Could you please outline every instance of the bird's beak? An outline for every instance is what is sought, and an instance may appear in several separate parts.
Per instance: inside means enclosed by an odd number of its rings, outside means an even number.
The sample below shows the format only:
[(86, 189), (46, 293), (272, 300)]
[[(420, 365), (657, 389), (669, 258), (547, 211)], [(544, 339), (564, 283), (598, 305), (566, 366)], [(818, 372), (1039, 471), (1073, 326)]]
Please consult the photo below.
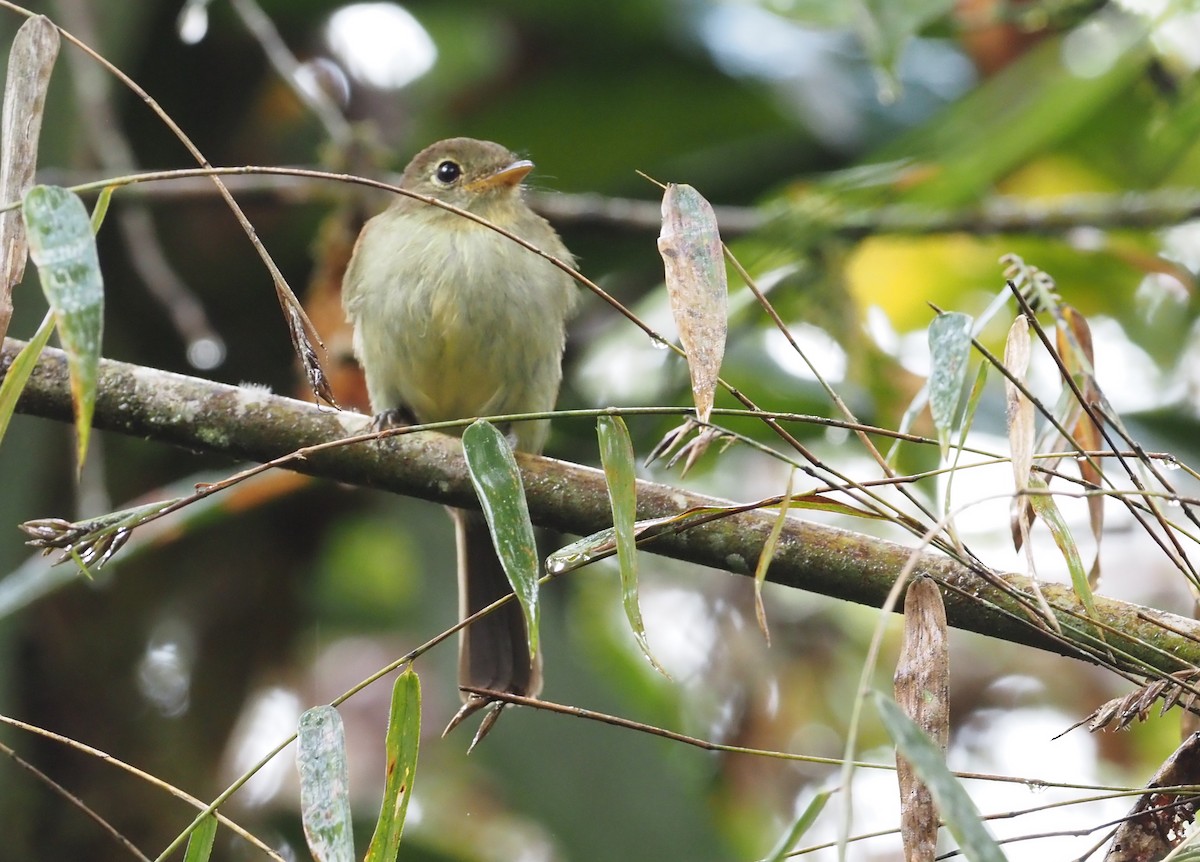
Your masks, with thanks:
[(514, 188), (534, 169), (534, 164), (529, 160), (518, 160), (490, 174), (470, 183), (464, 187), (469, 191), (476, 192), (501, 187)]

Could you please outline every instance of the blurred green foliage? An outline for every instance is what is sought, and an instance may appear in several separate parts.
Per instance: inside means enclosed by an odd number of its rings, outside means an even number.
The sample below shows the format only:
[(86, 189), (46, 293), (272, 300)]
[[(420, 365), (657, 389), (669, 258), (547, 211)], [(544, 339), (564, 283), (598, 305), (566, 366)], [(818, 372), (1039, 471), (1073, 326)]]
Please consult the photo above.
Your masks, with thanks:
[[(1166, 215), (1149, 229), (1048, 229), (1035, 218), (1018, 234), (993, 235), (979, 207), (1003, 193), (1014, 208), (1106, 192), (1115, 208), (1161, 186), (1200, 187), (1200, 88), (1190, 60), (1168, 37), (1114, 4), (978, 3), (993, 16), (972, 19), (965, 3), (904, 4), (911, 16), (872, 2), (850, 21), (841, 1), (617, 0), (606, 2), (415, 0), (405, 5), (439, 52), (430, 70), (400, 89), (372, 88), (348, 78), (342, 110), (380, 150), (330, 153), (328, 134), (272, 68), (228, 1), (214, 0), (200, 41), (182, 42), (177, 22), (186, 0), (46, 0), (31, 7), (56, 19), (91, 17), (98, 49), (144, 86), (215, 164), (324, 164), (382, 173), (436, 138), (462, 134), (499, 140), (537, 160), (537, 188), (656, 201), (656, 189), (634, 172), (693, 185), (715, 204), (758, 207), (765, 226), (729, 240), (789, 326), (824, 330), (813, 359), (862, 421), (893, 428), (923, 379), (912, 345), (939, 307), (977, 315), (1002, 285), (998, 256), (1013, 251), (1057, 278), (1060, 293), (1106, 332), (1096, 363), (1145, 444), (1197, 462), (1194, 283), (1200, 234)], [(69, 587), (0, 623), (0, 711), (101, 748), (206, 799), (287, 731), (287, 715), (252, 735), (255, 696), (286, 690), (297, 711), (331, 699), (380, 666), (453, 624), (454, 542), (440, 511), (424, 504), (322, 485), (250, 502), (111, 568), (97, 584)], [(436, 737), (457, 703), (449, 644), (421, 661), (426, 733), (402, 859), (754, 859), (766, 853), (832, 768), (711, 753), (562, 716), (514, 710), (468, 761), (465, 736)], [(545, 589), (546, 697), (738, 745), (838, 757), (876, 612), (766, 586), (773, 645), (766, 651), (754, 623), (750, 581), (643, 557), (643, 601), (650, 647), (675, 678), (667, 683), (641, 657), (624, 622), (614, 568), (588, 568)], [(147, 196), (164, 251), (228, 347), (224, 363), (204, 375), (301, 392), (269, 277), (216, 195), (179, 197)], [(34, 517), (93, 514), (220, 461), (102, 434), (80, 489), (72, 486), (69, 430), (18, 416), (0, 453), (0, 558), (10, 571), (26, 558), (14, 525)], [(1115, 680), (1073, 663), (963, 635), (954, 641), (954, 715), (968, 729), (1027, 708), (1052, 709), (1064, 728), (1113, 693)], [(687, 368), (592, 298), (571, 332), (564, 405), (689, 404)], [(65, 785), (153, 857), (191, 818), (181, 804), (91, 758), (24, 734), (4, 732), (4, 742)], [(191, 373), (186, 344), (137, 272), (138, 245), (115, 226), (136, 195), (120, 191), (100, 237), (107, 306), (105, 356)], [(130, 858), (81, 813), (12, 765), (0, 762), (0, 860)], [(558, 223), (584, 272), (657, 326), (666, 326), (655, 228), (595, 217)], [(764, 408), (835, 416), (819, 386), (774, 344), (767, 318), (731, 280), (732, 330), (723, 376)], [(239, 195), (263, 241), (299, 293), (314, 274), (314, 238), (327, 217), (354, 218), (342, 188), (308, 185), (289, 195), (250, 190)], [(102, 142), (64, 58), (54, 76), (40, 155), (45, 182), (102, 176)], [(378, 808), (387, 684), (378, 684), (344, 706), (358, 831)], [(782, 492), (785, 470), (744, 448), (705, 457), (685, 482), (744, 501)], [(1092, 781), (1120, 766), (1136, 781), (1173, 746), (1174, 723), (1166, 719), (1114, 740), (1052, 777)], [(135, 96), (111, 82), (111, 105), (140, 167), (190, 166), (183, 148)], [(337, 63), (324, 31), (338, 0), (260, 0), (296, 58)], [(1171, 568), (1111, 545), (1115, 593), (1190, 614), (1189, 597)], [(269, 841), (299, 846), (293, 766), (285, 753), (281, 785), (227, 811)], [(874, 469), (838, 432), (794, 426), (815, 452), (855, 475)], [(594, 422), (556, 422), (550, 455), (597, 464)], [(878, 233), (872, 219), (899, 206), (914, 219), (962, 216), (957, 230)], [(45, 311), (31, 282), (17, 288), (13, 337), (28, 337)], [(628, 420), (639, 457), (677, 422), (675, 417)], [(260, 859), (222, 830), (214, 859)], [(1005, 433), (998, 391), (979, 416), (986, 432)], [(982, 546), (1006, 554), (1007, 524), (992, 522)], [(906, 469), (937, 464), (934, 446), (905, 451)], [(165, 678), (183, 686), (183, 706), (163, 707)], [(21, 18), (0, 10), (0, 42), (7, 43)], [(1003, 344), (1003, 320), (983, 333), (991, 348)], [(729, 424), (775, 446), (759, 424)], [(878, 98), (891, 73), (899, 84), (892, 101)], [(886, 743), (874, 723), (863, 731), (868, 746)], [(872, 849), (895, 857), (895, 837)], [(92, 81), (105, 74), (75, 55)]]

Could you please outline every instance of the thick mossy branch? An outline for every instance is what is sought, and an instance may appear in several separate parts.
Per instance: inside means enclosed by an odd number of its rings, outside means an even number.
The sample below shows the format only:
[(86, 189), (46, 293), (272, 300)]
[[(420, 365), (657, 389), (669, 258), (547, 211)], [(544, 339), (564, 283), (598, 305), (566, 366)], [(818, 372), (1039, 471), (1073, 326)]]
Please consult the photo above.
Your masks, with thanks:
[[(261, 463), (369, 430), (367, 416), (333, 411), (255, 388), (237, 387), (114, 361), (101, 363), (94, 423), (98, 428)], [(1096, 596), (1097, 621), (1085, 621), (1083, 606), (1066, 586), (1047, 584), (1041, 590), (1056, 612), (1063, 638), (1053, 637), (1033, 621), (1030, 581), (1023, 576), (974, 570), (936, 553), (919, 552), (912, 575), (928, 574), (944, 586), (948, 620), (956, 627), (1068, 655), (1098, 654), (1111, 656), (1104, 662), (1138, 674), (1160, 675), (1200, 665), (1200, 624), (1187, 618)], [(331, 480), (376, 488), (456, 506), (476, 505), (458, 440), (436, 433), (416, 433), (316, 451), (288, 462), (288, 469)], [(778, 583), (879, 608), (914, 552), (903, 545), (790, 517), (782, 534), (766, 578)], [(534, 522), (563, 532), (586, 535), (612, 526), (604, 475), (593, 468), (517, 453)], [(750, 577), (775, 518), (773, 510), (741, 513), (652, 539), (645, 550)], [(22, 413), (70, 422), (72, 417), (65, 358), (60, 351), (46, 350), (18, 406)], [(668, 517), (694, 507), (727, 506), (726, 502), (658, 483), (638, 482), (639, 518)], [(8, 339), (0, 352), (0, 378), (4, 375), (23, 343)]]

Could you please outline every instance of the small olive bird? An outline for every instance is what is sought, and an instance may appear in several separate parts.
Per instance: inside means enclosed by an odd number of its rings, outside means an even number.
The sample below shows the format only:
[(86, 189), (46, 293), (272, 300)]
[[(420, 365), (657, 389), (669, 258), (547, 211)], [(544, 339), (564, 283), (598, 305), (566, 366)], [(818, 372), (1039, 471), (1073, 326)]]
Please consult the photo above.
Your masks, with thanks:
[[(354, 330), (354, 351), (364, 370), (372, 408), (381, 425), (405, 416), (422, 423), (501, 414), (551, 411), (560, 386), (565, 327), (578, 293), (569, 274), (489, 227), (416, 199), (399, 195), (389, 208), (365, 223), (343, 281), (343, 305)], [(463, 137), (433, 143), (414, 157), (403, 174), (401, 186), (478, 215), (571, 266), (575, 261), (552, 227), (523, 202), (521, 183), (534, 166), (498, 144)], [(459, 684), (525, 695), (538, 695), (542, 684), (540, 655), (530, 656), (523, 610), (513, 601), (462, 631), (459, 660)], [(511, 592), (482, 513), (451, 508), (457, 534), (460, 615), (465, 618)], [(517, 450), (539, 454), (549, 431), (548, 420), (513, 423), (509, 436)], [(464, 706), (449, 727), (488, 703), (484, 698), (464, 693)], [(480, 727), (480, 737), (498, 714), (499, 706)]]

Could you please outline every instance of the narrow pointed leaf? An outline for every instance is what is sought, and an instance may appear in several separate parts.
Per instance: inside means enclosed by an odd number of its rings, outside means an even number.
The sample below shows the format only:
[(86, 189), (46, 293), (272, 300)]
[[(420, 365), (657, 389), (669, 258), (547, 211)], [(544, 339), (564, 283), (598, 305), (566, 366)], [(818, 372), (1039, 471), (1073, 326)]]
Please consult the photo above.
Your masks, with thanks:
[[(595, 561), (610, 556), (616, 552), (616, 531), (612, 528), (607, 528), (581, 538), (553, 552), (547, 557), (546, 564), (547, 571), (554, 574), (559, 574), (576, 569)], [(640, 541), (657, 535), (675, 526), (679, 521), (678, 515), (664, 517), (634, 522), (634, 539)]]
[[(983, 395), (988, 374), (989, 363), (981, 361), (969, 394), (962, 421), (960, 425), (956, 453), (952, 464), (957, 468), (961, 456), (965, 448), (968, 435), (973, 423), (976, 412)], [(947, 477), (943, 514), (949, 517), (952, 510), (952, 491), (957, 473), (957, 469), (950, 471)], [(954, 529), (953, 522), (949, 528)]]
[(1050, 531), (1068, 567), (1073, 589), (1085, 609), (1089, 619), (1098, 620), (1090, 582), (1077, 546), (1068, 526), (1052, 496), (1044, 492), (1048, 490), (1048, 486), (1038, 477), (1030, 477), (1030, 488), (1044, 493), (1031, 494), (1029, 500), (1034, 510)]
[(960, 449), (965, 446), (967, 437), (973, 424), (974, 417), (985, 390), (989, 366), (987, 362), (981, 362), (971, 388), (960, 429), (959, 444)]
[(783, 862), (788, 858), (788, 852), (800, 839), (813, 823), (823, 810), (832, 794), (833, 790), (824, 790), (816, 793), (805, 809), (785, 834), (781, 838), (767, 858), (766, 862)]
[(49, 312), (33, 337), (14, 359), (0, 386), (0, 442), (2, 442), (22, 391), (54, 329), (54, 321), (53, 312)]
[(398, 676), (393, 691), (386, 738), (386, 768), (385, 787), (379, 819), (365, 858), (366, 862), (396, 862), (415, 773), (419, 746), (421, 719), (421, 694), (419, 678), (410, 667)]
[(821, 494), (811, 493), (812, 494), (797, 495), (790, 498), (789, 507), (801, 508), (875, 520), (887, 520), (888, 516), (883, 515), (858, 507), (847, 504)]
[(668, 675), (651, 653), (640, 610), (638, 568), (635, 528), (636, 514), (636, 481), (633, 450), (627, 427), (620, 416), (599, 417), (597, 428), (601, 460), (607, 483), (612, 514), (625, 613), (637, 644), (650, 663), (664, 676)]
[(949, 443), (959, 411), (971, 347), (972, 318), (966, 314), (951, 312), (939, 314), (929, 325), (928, 337), (932, 368), (929, 385), (930, 406), (943, 458), (947, 455)]
[[(607, 528), (577, 540), (550, 554), (546, 562), (547, 571), (556, 574), (576, 569), (596, 560), (611, 556), (616, 550), (615, 533), (613, 528)], [(727, 513), (778, 505), (780, 500), (772, 499), (758, 503), (729, 507), (697, 506), (669, 516), (638, 521), (633, 525), (636, 541), (643, 542), (667, 531), (678, 532), (691, 522)], [(788, 508), (803, 508), (877, 520), (886, 520), (886, 516), (846, 504), (820, 494), (813, 493), (791, 496)]]
[(300, 797), (303, 828), (309, 848), (315, 862), (355, 862), (349, 793), (349, 777), (343, 724), (337, 710), (330, 706), (320, 706), (308, 710), (301, 715), (299, 722), (297, 760), (300, 777)]
[[(21, 199), (33, 182), (46, 94), (53, 67), (59, 51), (60, 39), (57, 27), (46, 17), (39, 15), (29, 19), (18, 30), (10, 51), (0, 128), (0, 202), (7, 203)], [(7, 297), (12, 286), (23, 278), (27, 253), (25, 228), (19, 212), (9, 211), (0, 214), (0, 297)], [(7, 321), (0, 314), (0, 339), (4, 338)], [(0, 299), (0, 310), (8, 305), (7, 299)]]
[(522, 480), (511, 448), (504, 435), (488, 422), (479, 419), (465, 430), (462, 441), (469, 473), (491, 533), (494, 546), (526, 619), (531, 656), (537, 654), (539, 613), (538, 593), (539, 561)]
[(110, 205), (112, 196), (115, 189), (113, 186), (106, 186), (100, 191), (95, 205), (92, 211), (90, 220), (93, 234), (98, 234), (106, 216)]
[(215, 816), (211, 814), (201, 820), (189, 837), (183, 862), (207, 862), (211, 857), (219, 824), (219, 822)]
[(755, 578), (755, 605), (757, 622), (768, 646), (770, 645), (770, 635), (761, 593), (762, 587), (786, 519), (792, 496), (795, 473), (793, 469), (789, 474), (785, 492), (779, 506), (778, 514), (762, 550), (756, 567)]
[(873, 696), (884, 726), (900, 753), (909, 763), (920, 779), (929, 789), (944, 823), (957, 842), (964, 857), (969, 862), (1005, 862), (1005, 858), (1000, 848), (983, 823), (978, 810), (957, 779), (947, 768), (943, 754), (938, 747), (901, 709), (894, 701), (877, 691)]
[(690, 185), (669, 184), (662, 200), (662, 224), (658, 247), (664, 262), (666, 286), (671, 309), (688, 362), (697, 417), (706, 422), (711, 413), (726, 341), (728, 286), (722, 245), (714, 212), (710, 204)]
[[(1086, 317), (1073, 307), (1068, 305), (1062, 308), (1060, 324), (1056, 329), (1056, 344), (1065, 366), (1078, 383), (1087, 404), (1101, 403), (1102, 397), (1094, 372), (1094, 349), (1091, 331)], [(1103, 532), (1105, 500), (1101, 495), (1087, 497), (1090, 524), (1096, 547), (1095, 557), (1087, 578), (1094, 589), (1098, 584), (1100, 575), (1100, 551)], [(1102, 449), (1104, 442), (1101, 429), (1087, 411), (1079, 410), (1077, 420), (1071, 430), (1074, 438), (1084, 450), (1094, 451)], [(1081, 479), (1099, 488), (1103, 479), (1098, 466), (1090, 459), (1081, 459), (1078, 463)]]
[(35, 186), (25, 196), (23, 210), (31, 257), (38, 268), (42, 288), (55, 315), (59, 339), (67, 354), (77, 439), (77, 465), (81, 467), (86, 454), (94, 405), (103, 327), (103, 282), (90, 218), (79, 196), (61, 187)]

